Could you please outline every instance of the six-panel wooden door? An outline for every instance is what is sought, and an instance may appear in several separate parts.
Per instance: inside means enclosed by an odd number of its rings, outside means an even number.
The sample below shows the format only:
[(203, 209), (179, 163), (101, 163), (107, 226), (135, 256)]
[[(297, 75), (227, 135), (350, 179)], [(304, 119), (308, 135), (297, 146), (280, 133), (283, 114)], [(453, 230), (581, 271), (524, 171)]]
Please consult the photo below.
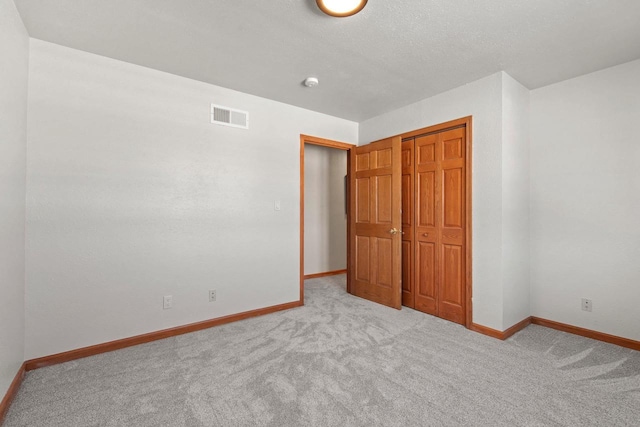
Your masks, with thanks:
[(354, 148), (350, 157), (349, 173), (350, 193), (350, 256), (351, 264), (349, 270), (352, 294), (382, 304), (399, 309), (401, 308), (401, 275), (402, 271), (401, 258), (401, 169), (400, 165), (401, 147), (401, 137), (395, 137)]
[(462, 324), (466, 322), (466, 291), (466, 199), (466, 126), (411, 138), (403, 140), (403, 257), (403, 304), (421, 311)]
[(413, 227), (415, 215), (414, 202), (415, 198), (414, 189), (414, 138), (402, 141), (402, 153), (401, 157), (402, 175), (402, 305), (415, 309), (415, 279), (412, 273), (414, 270), (414, 231)]

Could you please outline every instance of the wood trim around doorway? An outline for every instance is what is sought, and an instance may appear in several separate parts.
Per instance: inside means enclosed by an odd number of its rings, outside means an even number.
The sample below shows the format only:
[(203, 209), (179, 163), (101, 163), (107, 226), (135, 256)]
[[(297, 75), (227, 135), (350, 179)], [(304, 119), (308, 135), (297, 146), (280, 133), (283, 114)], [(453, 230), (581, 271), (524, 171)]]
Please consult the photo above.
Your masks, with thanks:
[(466, 171), (465, 193), (466, 210), (465, 214), (466, 218), (465, 240), (466, 250), (465, 258), (466, 262), (466, 312), (465, 327), (472, 330), (472, 317), (473, 313), (472, 308), (472, 116), (465, 117), (431, 126), (398, 135), (403, 139), (435, 133), (461, 127), (465, 127), (466, 143), (466, 161), (465, 165)]
[[(304, 305), (304, 282), (305, 278), (304, 269), (304, 194), (305, 183), (304, 176), (304, 150), (305, 144), (310, 144), (347, 151), (347, 164), (349, 164), (350, 156), (350, 150), (357, 146), (354, 144), (347, 143), (301, 134), (300, 137), (300, 302)], [(347, 213), (347, 248), (350, 239), (349, 220), (349, 213)], [(349, 251), (347, 251), (347, 270), (349, 267), (350, 259)], [(347, 273), (347, 291), (350, 287), (349, 276)], [(347, 193), (347, 200), (349, 196)]]

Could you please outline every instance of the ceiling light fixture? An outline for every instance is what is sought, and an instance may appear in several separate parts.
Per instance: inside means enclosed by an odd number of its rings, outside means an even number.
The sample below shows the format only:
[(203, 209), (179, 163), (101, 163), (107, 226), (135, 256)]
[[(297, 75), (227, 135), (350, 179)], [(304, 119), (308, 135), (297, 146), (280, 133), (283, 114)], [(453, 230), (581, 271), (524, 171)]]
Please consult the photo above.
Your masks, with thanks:
[(367, 3), (367, 0), (316, 0), (318, 7), (325, 13), (334, 17), (346, 17), (351, 16), (361, 11)]

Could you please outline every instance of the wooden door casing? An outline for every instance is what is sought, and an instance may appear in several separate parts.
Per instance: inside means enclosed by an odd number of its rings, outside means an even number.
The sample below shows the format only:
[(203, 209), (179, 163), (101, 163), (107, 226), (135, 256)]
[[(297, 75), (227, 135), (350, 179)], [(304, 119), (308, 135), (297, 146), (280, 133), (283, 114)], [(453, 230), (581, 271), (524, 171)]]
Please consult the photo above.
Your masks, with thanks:
[(351, 255), (351, 291), (354, 295), (395, 308), (401, 309), (401, 276), (402, 272), (401, 243), (401, 198), (401, 137), (395, 137), (354, 148), (350, 161), (350, 228), (352, 235), (350, 251)]

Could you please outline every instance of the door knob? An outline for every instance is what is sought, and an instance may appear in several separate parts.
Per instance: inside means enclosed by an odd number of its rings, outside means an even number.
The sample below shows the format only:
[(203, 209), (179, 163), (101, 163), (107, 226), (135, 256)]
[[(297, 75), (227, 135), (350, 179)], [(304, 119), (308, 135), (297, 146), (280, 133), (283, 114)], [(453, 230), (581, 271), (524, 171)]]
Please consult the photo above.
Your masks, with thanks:
[(395, 228), (391, 228), (393, 229), (389, 230), (389, 233), (393, 235), (394, 235), (398, 234), (399, 230)]
[(427, 237), (430, 235), (427, 233), (423, 233), (423, 237)]

